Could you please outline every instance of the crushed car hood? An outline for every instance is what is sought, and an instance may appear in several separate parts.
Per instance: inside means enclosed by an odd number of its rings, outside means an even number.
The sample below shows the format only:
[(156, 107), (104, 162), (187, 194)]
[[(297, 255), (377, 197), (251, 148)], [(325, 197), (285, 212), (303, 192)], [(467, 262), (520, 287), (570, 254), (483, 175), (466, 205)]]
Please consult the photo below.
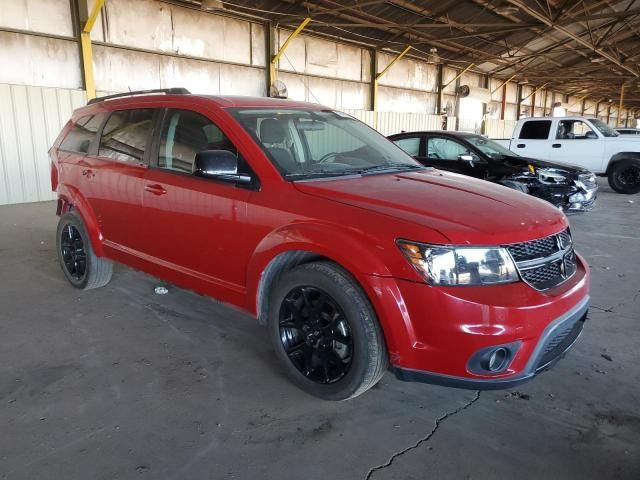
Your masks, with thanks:
[(503, 163), (514, 168), (520, 168), (523, 172), (528, 170), (528, 164), (532, 165), (537, 168), (548, 169), (552, 169), (565, 172), (568, 175), (575, 178), (581, 174), (590, 174), (589, 170), (576, 165), (564, 164), (525, 157), (517, 156), (505, 156), (502, 160)]
[(298, 181), (293, 184), (301, 192), (386, 215), (437, 231), (456, 244), (504, 244), (524, 241), (556, 233), (568, 225), (566, 217), (547, 202), (502, 186), (465, 176), (433, 169), (426, 169), (420, 171), (331, 178), (327, 179)]

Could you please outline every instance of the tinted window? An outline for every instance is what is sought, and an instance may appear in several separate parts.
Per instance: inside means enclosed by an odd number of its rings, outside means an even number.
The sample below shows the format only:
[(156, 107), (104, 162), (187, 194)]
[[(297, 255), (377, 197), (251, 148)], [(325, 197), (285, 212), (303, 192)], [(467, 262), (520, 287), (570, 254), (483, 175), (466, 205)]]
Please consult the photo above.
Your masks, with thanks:
[(120, 161), (138, 163), (143, 161), (145, 150), (152, 126), (153, 109), (134, 109), (113, 112), (110, 117), (105, 126), (102, 133), (98, 155)]
[(191, 111), (181, 110), (171, 110), (168, 115), (163, 125), (159, 150), (158, 167), (166, 169), (189, 173), (193, 173), (193, 164), (197, 153), (206, 150), (227, 150), (237, 155), (237, 150), (232, 143), (217, 126), (204, 116)]
[(397, 145), (408, 154), (412, 156), (418, 156), (420, 148), (420, 137), (411, 137), (407, 138), (404, 138), (393, 141)]
[(459, 156), (468, 153), (469, 149), (463, 145), (451, 139), (434, 137), (436, 138), (429, 138), (427, 145), (427, 158), (435, 160), (457, 160)]
[(95, 137), (97, 131), (105, 118), (105, 114), (100, 114), (82, 117), (74, 125), (62, 142), (59, 148), (65, 151), (81, 153), (87, 153), (90, 146)]
[(525, 121), (521, 129), (519, 137), (521, 139), (548, 139), (552, 121), (548, 120), (540, 120), (536, 121), (528, 120), (530, 121)]

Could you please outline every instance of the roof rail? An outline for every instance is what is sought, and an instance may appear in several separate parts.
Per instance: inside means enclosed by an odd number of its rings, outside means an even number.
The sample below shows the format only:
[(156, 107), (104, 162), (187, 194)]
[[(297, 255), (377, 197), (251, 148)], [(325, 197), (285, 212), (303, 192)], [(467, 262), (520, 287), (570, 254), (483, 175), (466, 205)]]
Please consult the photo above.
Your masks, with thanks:
[(139, 95), (152, 94), (156, 93), (173, 94), (190, 94), (191, 92), (185, 88), (178, 87), (178, 88), (155, 89), (134, 91), (109, 95), (92, 99), (87, 102), (88, 105), (111, 99)]

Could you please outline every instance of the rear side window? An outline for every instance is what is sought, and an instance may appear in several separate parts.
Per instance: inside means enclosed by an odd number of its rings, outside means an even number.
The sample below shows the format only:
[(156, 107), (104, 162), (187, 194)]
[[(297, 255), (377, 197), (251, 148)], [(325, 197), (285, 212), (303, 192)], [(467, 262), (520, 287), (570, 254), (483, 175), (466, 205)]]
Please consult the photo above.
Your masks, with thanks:
[(78, 153), (88, 153), (89, 148), (94, 139), (97, 132), (105, 117), (104, 113), (94, 115), (86, 116), (79, 119), (73, 126), (61, 143), (59, 149), (64, 151)]
[(138, 163), (143, 162), (146, 147), (152, 129), (153, 109), (132, 109), (112, 112), (102, 132), (98, 156), (109, 158), (119, 161)]
[(394, 139), (394, 143), (408, 154), (412, 156), (418, 156), (420, 153), (420, 147), (421, 137), (406, 137), (408, 138), (403, 138), (395, 140)]
[(551, 126), (551, 120), (530, 120), (525, 122), (524, 123), (520, 132), (519, 139), (548, 139)]

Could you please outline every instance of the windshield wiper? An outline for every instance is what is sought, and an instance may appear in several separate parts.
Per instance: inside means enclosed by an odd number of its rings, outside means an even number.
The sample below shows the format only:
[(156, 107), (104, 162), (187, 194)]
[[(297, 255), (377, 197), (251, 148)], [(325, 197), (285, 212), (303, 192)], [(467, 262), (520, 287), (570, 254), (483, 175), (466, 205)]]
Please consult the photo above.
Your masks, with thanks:
[(386, 171), (411, 170), (424, 169), (425, 167), (421, 165), (409, 164), (380, 164), (382, 165), (377, 165), (360, 169), (360, 172), (364, 174), (371, 173), (378, 173)]
[(285, 178), (311, 177), (316, 176), (331, 176), (356, 175), (362, 173), (360, 169), (334, 170), (326, 170), (317, 170), (302, 172), (295, 172), (284, 174)]

